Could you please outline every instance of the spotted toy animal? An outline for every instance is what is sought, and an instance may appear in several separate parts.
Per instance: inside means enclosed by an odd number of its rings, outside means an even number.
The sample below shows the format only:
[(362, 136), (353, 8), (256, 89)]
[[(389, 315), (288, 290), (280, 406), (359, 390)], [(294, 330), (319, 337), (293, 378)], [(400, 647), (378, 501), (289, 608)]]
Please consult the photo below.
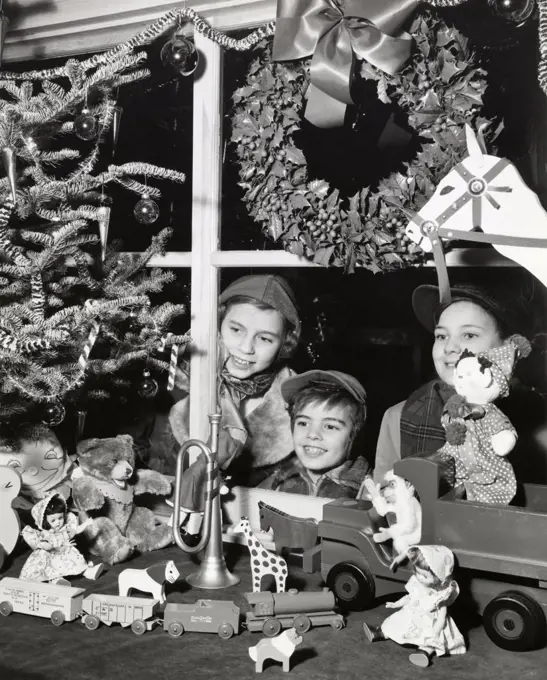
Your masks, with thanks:
[(251, 566), (253, 579), (253, 592), (260, 592), (262, 579), (266, 575), (273, 575), (275, 579), (277, 592), (284, 592), (288, 570), (286, 561), (281, 557), (272, 552), (266, 550), (252, 531), (248, 518), (242, 517), (237, 525), (233, 528), (233, 533), (243, 533), (245, 536), (250, 555)]

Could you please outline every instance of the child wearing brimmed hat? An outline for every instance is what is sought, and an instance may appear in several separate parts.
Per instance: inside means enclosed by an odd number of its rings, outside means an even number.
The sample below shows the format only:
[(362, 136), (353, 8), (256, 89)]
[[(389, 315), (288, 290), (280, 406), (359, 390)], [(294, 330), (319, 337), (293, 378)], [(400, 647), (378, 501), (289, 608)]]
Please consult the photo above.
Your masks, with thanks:
[(271, 475), (260, 484), (261, 488), (300, 494), (333, 498), (346, 497), (353, 498), (357, 496), (369, 471), (369, 463), (362, 457), (350, 458), (351, 450), (354, 439), (366, 420), (366, 393), (360, 382), (350, 375), (332, 370), (312, 370), (285, 380), (281, 388), (282, 394), (288, 405), (292, 432), (294, 454), (278, 465)]
[[(301, 324), (293, 292), (285, 279), (276, 275), (249, 275), (237, 279), (220, 294), (219, 373), (218, 392), (222, 417), (219, 436), (218, 457), (221, 470), (231, 476), (234, 484), (256, 486), (279, 462), (288, 457), (292, 450), (292, 441), (289, 416), (281, 393), (281, 384), (295, 373), (285, 365), (296, 349), (300, 335)], [(183, 475), (181, 501), (183, 514), (180, 519), (186, 522), (190, 533), (196, 533), (203, 510), (206, 460), (201, 454)], [(169, 419), (174, 436), (180, 445), (189, 438), (189, 377), (187, 372), (179, 370), (176, 383), (179, 400), (171, 409)], [(174, 457), (168, 471), (174, 473)]]
[[(446, 437), (441, 418), (446, 402), (454, 393), (454, 372), (457, 360), (465, 349), (474, 353), (486, 352), (505, 345), (512, 333), (516, 331), (516, 322), (507, 302), (503, 303), (480, 286), (456, 285), (451, 288), (451, 300), (443, 304), (439, 303), (439, 288), (432, 285), (421, 285), (413, 292), (412, 303), (414, 311), (421, 324), (434, 334), (432, 355), (437, 377), (416, 390), (405, 400), (388, 409), (383, 418), (377, 445), (374, 479), (379, 482), (398, 459), (410, 456), (434, 453), (444, 445)], [(515, 426), (520, 438), (511, 456), (519, 481), (547, 483), (547, 444), (545, 414), (545, 401), (541, 395), (516, 382), (509, 396), (500, 400), (497, 404)]]

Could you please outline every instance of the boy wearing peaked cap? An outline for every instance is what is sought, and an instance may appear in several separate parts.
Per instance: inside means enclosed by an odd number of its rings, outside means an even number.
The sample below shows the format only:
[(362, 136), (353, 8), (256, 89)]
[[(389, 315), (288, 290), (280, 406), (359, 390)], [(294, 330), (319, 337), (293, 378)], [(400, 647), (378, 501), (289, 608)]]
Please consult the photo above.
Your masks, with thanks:
[(368, 462), (362, 457), (351, 458), (351, 448), (356, 436), (366, 420), (366, 393), (360, 382), (350, 375), (336, 371), (313, 370), (287, 379), (281, 386), (282, 395), (288, 405), (294, 450), (291, 456), (280, 464), (273, 473), (260, 484), (262, 488), (306, 495), (333, 498), (345, 497), (354, 498), (358, 495), (365, 477), (369, 472)]

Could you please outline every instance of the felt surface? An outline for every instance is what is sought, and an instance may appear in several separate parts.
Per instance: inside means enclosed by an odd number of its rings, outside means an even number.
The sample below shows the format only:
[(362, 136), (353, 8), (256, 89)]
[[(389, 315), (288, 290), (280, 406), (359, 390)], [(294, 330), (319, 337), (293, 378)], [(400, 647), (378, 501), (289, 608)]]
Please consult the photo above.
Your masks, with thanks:
[[(173, 639), (159, 626), (140, 637), (114, 623), (110, 628), (103, 624), (95, 631), (89, 631), (77, 620), (57, 628), (48, 619), (13, 613), (8, 618), (0, 617), (0, 680), (176, 680), (249, 679), (257, 677), (247, 650), (264, 636), (246, 631), (225, 641), (214, 634), (186, 632), (179, 639)], [(533, 680), (547, 677), (547, 649), (523, 653), (513, 653), (499, 649), (487, 637), (479, 621), (472, 627), (463, 611), (451, 610), (458, 624), (469, 641), (469, 651), (464, 656), (434, 659), (431, 668), (419, 669), (408, 662), (409, 650), (389, 641), (366, 644), (362, 630), (362, 621), (377, 625), (391, 612), (381, 604), (372, 610), (348, 614), (346, 629), (335, 631), (329, 627), (311, 628), (291, 659), (291, 677), (318, 680), (410, 680), (427, 677), (431, 680), (485, 680)], [(238, 546), (225, 545), (227, 564), (241, 579), (240, 584), (225, 590), (197, 590), (187, 585), (183, 577), (196, 570), (191, 558), (174, 546), (138, 557), (123, 565), (116, 565), (94, 582), (79, 578), (71, 580), (73, 585), (84, 587), (90, 591), (117, 594), (117, 577), (122, 568), (144, 568), (163, 560), (174, 559), (181, 574), (180, 579), (167, 589), (168, 601), (192, 603), (201, 598), (232, 600), (241, 608), (242, 614), (249, 609), (243, 594), (252, 590), (247, 551)], [(297, 565), (289, 565), (288, 587), (314, 591), (321, 586), (319, 575), (305, 575)], [(262, 677), (285, 677), (280, 664), (266, 661)], [(2, 576), (18, 576), (26, 555), (18, 555), (4, 572)]]

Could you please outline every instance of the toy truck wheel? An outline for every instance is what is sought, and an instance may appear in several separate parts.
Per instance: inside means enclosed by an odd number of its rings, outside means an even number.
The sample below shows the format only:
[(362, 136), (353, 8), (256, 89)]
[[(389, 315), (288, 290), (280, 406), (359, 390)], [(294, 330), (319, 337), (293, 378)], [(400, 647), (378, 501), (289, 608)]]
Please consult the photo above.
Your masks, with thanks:
[(274, 637), (281, 631), (282, 627), (281, 622), (276, 619), (269, 619), (264, 622), (262, 630), (264, 634), (268, 637)]
[(95, 630), (99, 627), (100, 623), (100, 622), (99, 618), (93, 615), (87, 615), (84, 620), (84, 624), (88, 630)]
[(50, 619), (53, 625), (57, 626), (61, 626), (65, 621), (65, 616), (62, 611), (57, 610), (51, 613)]
[(10, 615), (13, 611), (13, 605), (8, 601), (4, 601), (0, 603), (0, 613), (1, 615), (6, 617)]
[(334, 619), (330, 624), (333, 629), (338, 631), (342, 629), (343, 627), (343, 623), (341, 619)]
[(234, 628), (228, 623), (224, 623), (220, 625), (218, 629), (218, 633), (219, 637), (223, 639), (227, 639), (231, 638), (234, 634)]
[(527, 651), (541, 646), (544, 640), (546, 622), (544, 614), (539, 604), (526, 595), (517, 591), (508, 591), (501, 594), (488, 603), (483, 613), (483, 621), (485, 630), (488, 636), (497, 646), (510, 651)]
[(349, 563), (341, 563), (334, 566), (327, 575), (327, 585), (334, 593), (340, 606), (345, 609), (355, 611), (363, 610), (369, 607), (373, 604), (375, 597), (375, 587), (374, 578), (368, 570)]
[(301, 615), (296, 617), (293, 623), (293, 626), (298, 633), (301, 634), (305, 633), (309, 631), (311, 627), (311, 622), (309, 618), (305, 615)]
[(145, 623), (144, 621), (140, 619), (136, 619), (136, 620), (132, 622), (131, 627), (132, 632), (136, 635), (142, 635), (146, 632), (147, 628)]
[(182, 624), (178, 621), (174, 621), (169, 624), (167, 630), (169, 635), (175, 638), (180, 637), (184, 632), (184, 628)]

